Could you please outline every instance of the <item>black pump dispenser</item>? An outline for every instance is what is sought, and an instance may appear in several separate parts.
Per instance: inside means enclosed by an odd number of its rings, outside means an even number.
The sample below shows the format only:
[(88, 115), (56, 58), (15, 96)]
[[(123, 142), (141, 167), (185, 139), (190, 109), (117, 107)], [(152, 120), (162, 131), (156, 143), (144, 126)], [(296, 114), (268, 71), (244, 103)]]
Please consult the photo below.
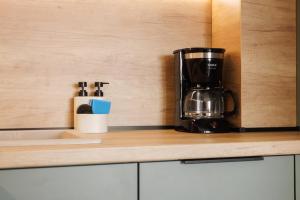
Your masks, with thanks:
[(101, 97), (105, 96), (104, 95), (103, 91), (101, 90), (101, 86), (102, 87), (106, 84), (110, 84), (107, 82), (95, 82), (95, 87), (97, 88), (94, 94), (94, 96)]
[(84, 97), (82, 96), (88, 96), (88, 94), (85, 88), (86, 86), (87, 88), (87, 82), (79, 82), (78, 85), (81, 89), (80, 90), (78, 94), (78, 96)]

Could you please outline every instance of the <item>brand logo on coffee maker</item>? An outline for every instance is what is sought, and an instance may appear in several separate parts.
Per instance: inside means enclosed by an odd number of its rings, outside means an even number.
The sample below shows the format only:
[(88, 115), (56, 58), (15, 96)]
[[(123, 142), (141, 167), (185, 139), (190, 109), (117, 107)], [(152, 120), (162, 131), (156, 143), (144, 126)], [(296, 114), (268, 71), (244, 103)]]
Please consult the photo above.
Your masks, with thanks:
[(209, 70), (210, 69), (216, 69), (217, 68), (217, 64), (212, 63), (208, 63)]

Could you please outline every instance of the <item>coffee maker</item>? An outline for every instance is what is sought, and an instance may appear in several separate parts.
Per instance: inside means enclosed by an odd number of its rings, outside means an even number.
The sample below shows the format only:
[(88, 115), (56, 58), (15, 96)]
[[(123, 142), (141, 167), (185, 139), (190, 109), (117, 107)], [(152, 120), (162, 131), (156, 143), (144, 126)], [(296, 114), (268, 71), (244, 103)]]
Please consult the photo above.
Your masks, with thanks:
[[(175, 130), (196, 133), (216, 133), (229, 132), (234, 130), (233, 126), (228, 122), (225, 118), (235, 114), (236, 110), (236, 102), (232, 91), (223, 89), (222, 79), (223, 63), (225, 49), (219, 48), (186, 48), (173, 51), (175, 62), (176, 100), (176, 111)], [(226, 111), (226, 108), (228, 97), (231, 97), (232, 107), (232, 111)]]

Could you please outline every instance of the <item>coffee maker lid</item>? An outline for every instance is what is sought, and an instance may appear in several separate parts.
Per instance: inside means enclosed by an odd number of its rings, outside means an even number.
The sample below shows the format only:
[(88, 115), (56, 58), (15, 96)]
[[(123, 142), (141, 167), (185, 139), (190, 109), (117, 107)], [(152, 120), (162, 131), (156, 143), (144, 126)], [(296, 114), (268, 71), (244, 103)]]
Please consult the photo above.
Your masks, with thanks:
[(188, 53), (194, 53), (201, 52), (206, 53), (204, 52), (220, 53), (224, 53), (225, 51), (225, 49), (223, 48), (207, 48), (197, 47), (193, 47), (191, 48), (186, 48), (180, 49), (173, 51), (173, 54), (175, 54), (179, 52)]

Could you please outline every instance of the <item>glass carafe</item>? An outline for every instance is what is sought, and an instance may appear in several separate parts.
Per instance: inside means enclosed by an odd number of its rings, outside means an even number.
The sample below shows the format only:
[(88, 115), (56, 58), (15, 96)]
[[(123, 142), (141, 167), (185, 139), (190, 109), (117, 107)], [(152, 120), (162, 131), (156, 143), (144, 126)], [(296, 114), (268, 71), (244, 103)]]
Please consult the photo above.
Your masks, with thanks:
[[(185, 98), (184, 105), (184, 116), (188, 118), (196, 119), (211, 118), (224, 118), (224, 115), (231, 115), (235, 113), (235, 104), (232, 92), (230, 90), (224, 91), (224, 89), (222, 88), (212, 88), (214, 89), (206, 88), (192, 88), (188, 93)], [(225, 112), (225, 97), (226, 95), (230, 95), (233, 99), (234, 104), (233, 106), (233, 110), (229, 112)]]

